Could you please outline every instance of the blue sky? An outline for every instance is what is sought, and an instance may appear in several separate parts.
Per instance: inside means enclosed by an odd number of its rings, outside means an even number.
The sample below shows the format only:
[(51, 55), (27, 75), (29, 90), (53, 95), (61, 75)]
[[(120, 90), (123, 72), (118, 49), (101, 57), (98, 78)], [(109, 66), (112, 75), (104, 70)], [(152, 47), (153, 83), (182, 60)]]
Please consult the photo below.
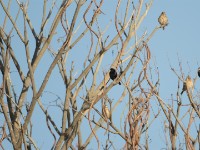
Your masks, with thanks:
[[(162, 11), (165, 11), (169, 20), (169, 24), (165, 30), (160, 29), (149, 42), (149, 46), (152, 54), (152, 60), (151, 64), (156, 63), (160, 73), (160, 94), (162, 98), (166, 100), (165, 103), (170, 103), (171, 94), (175, 95), (177, 90), (178, 80), (175, 74), (171, 71), (170, 66), (171, 64), (178, 72), (178, 66), (179, 64), (178, 57), (181, 61), (185, 75), (186, 77), (189, 73), (192, 78), (196, 77), (197, 68), (200, 66), (200, 40), (199, 36), (200, 32), (200, 13), (199, 11), (200, 1), (196, 0), (191, 1), (185, 0), (171, 0), (165, 1), (159, 0), (155, 0), (146, 18), (139, 29), (139, 34), (147, 31), (148, 35), (158, 24), (158, 17)], [(33, 122), (34, 124), (33, 129), (35, 132), (33, 136), (40, 149), (50, 149), (51, 145), (47, 141), (53, 142), (53, 139), (46, 128), (46, 124), (41, 123), (46, 119), (37, 105), (36, 111), (33, 116)], [(47, 92), (53, 92), (58, 95), (62, 102), (64, 99), (65, 93), (64, 86), (57, 67), (56, 67), (53, 72), (46, 89), (41, 98), (46, 107), (50, 103), (48, 102), (56, 100), (56, 96)], [(164, 141), (163, 129), (161, 126), (166, 118), (162, 114), (154, 123), (149, 130), (150, 140), (150, 149), (158, 149), (165, 148)], [(78, 74), (83, 70), (82, 62), (87, 54), (80, 48), (83, 46), (89, 49), (90, 44), (87, 44), (88, 40), (81, 41), (82, 46), (74, 47), (74, 53), (70, 54), (68, 61), (70, 64), (72, 60), (75, 60), (75, 69)], [(39, 25), (41, 21), (40, 14), (42, 11), (42, 5), (40, 0), (30, 1), (30, 8), (28, 12), (33, 24), (36, 28), (37, 34), (39, 31)], [(38, 67), (35, 73), (35, 77), (37, 78), (37, 88), (41, 85), (46, 71), (53, 60), (49, 53), (47, 52)], [(104, 14), (100, 19), (100, 24), (105, 27), (113, 16), (113, 11), (115, 8), (116, 0), (110, 0), (108, 5), (104, 6), (103, 9)], [(12, 45), (17, 48), (14, 50), (22, 65), (24, 65), (23, 71), (26, 73), (27, 69), (27, 65), (22, 63), (27, 60), (25, 58), (24, 47), (15, 36), (13, 39), (17, 41)], [(51, 106), (47, 108), (55, 120), (58, 126), (61, 124), (61, 118), (60, 114), (62, 113), (57, 107)], [(113, 100), (118, 99), (123, 89), (122, 87), (116, 86), (108, 94)], [(109, 53), (104, 60), (105, 66), (101, 67), (102, 70), (108, 70), (111, 62), (115, 58)], [(83, 127), (83, 135), (86, 136), (90, 131), (86, 120)], [(54, 41), (51, 46), (55, 49), (61, 44), (56, 40), (61, 34), (59, 36), (55, 35)], [(96, 141), (93, 139), (88, 149), (94, 149), (97, 145)], [(122, 147), (121, 139), (116, 136), (113, 136), (113, 141), (118, 143)], [(116, 122), (119, 122), (119, 115), (116, 110), (113, 116)], [(106, 138), (103, 131), (99, 129), (98, 133), (102, 139)], [(16, 14), (17, 8), (14, 3), (11, 8), (13, 14)], [(194, 90), (199, 91), (200, 80), (198, 80)], [(19, 28), (23, 26), (23, 21), (20, 17), (18, 21)], [(110, 29), (108, 34), (112, 37), (116, 34)], [(156, 102), (152, 102), (155, 111), (157, 111), (157, 107)], [(185, 103), (189, 103), (184, 93), (183, 98)], [(15, 80), (19, 80), (13, 72), (12, 77)], [(30, 41), (33, 48), (31, 48), (33, 53), (34, 48), (34, 42)], [(31, 93), (26, 97), (28, 102), (31, 97)], [(21, 88), (16, 88), (18, 94), (21, 90)], [(60, 5), (56, 5), (55, 13)], [(101, 80), (102, 73), (97, 76)], [(0, 8), (0, 13), (3, 14), (1, 6)], [(64, 32), (58, 29), (57, 33)], [(74, 4), (69, 8), (73, 10)], [(49, 34), (46, 30), (45, 35)], [(96, 107), (101, 106), (98, 103)], [(2, 18), (0, 22), (2, 26)], [(55, 105), (54, 101), (51, 105)], [(67, 65), (68, 69), (70, 69)]]

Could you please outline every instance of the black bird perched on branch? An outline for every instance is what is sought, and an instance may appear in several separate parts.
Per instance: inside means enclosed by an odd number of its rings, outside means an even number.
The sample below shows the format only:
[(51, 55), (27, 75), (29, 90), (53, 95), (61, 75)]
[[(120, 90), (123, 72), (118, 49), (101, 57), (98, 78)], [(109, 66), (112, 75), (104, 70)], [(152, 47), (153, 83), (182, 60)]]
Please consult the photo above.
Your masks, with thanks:
[[(109, 73), (110, 79), (115, 80), (116, 77), (117, 79), (117, 71), (113, 68), (111, 68)], [(119, 81), (119, 85), (121, 85), (121, 83)]]
[(198, 69), (198, 75), (200, 78), (200, 66)]

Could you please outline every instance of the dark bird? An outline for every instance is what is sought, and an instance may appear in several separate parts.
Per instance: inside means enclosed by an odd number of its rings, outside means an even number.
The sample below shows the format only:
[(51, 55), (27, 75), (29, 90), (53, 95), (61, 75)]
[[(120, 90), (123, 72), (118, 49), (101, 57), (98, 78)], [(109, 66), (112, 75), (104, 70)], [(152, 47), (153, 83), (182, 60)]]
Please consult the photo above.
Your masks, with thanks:
[(188, 89), (192, 88), (193, 86), (193, 82), (190, 76), (187, 76), (186, 80), (184, 81), (182, 90), (181, 94), (182, 96), (183, 92), (187, 90)]
[[(113, 68), (111, 68), (109, 73), (110, 79), (115, 80), (117, 77), (117, 73), (115, 69)], [(119, 81), (119, 85), (121, 85), (121, 83)]]
[(198, 69), (198, 75), (200, 78), (200, 66)]
[(163, 29), (164, 31), (165, 26), (169, 25), (168, 24), (168, 20), (167, 16), (165, 12), (162, 12), (158, 19), (158, 21)]

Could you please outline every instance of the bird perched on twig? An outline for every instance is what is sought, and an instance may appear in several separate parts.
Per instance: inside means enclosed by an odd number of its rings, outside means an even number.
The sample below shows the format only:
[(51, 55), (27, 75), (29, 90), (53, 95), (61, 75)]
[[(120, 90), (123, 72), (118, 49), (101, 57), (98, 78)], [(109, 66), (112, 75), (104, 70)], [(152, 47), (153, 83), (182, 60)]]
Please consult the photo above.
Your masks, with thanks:
[(108, 118), (110, 121), (111, 115), (110, 111), (107, 106), (108, 105), (104, 105), (103, 104), (102, 113), (105, 118), (107, 122)]
[(184, 81), (182, 90), (181, 94), (182, 96), (183, 92), (187, 90), (188, 89), (192, 88), (193, 86), (193, 82), (190, 76), (188, 75), (185, 81)]
[(167, 16), (165, 12), (162, 12), (158, 19), (158, 21), (163, 29), (164, 31), (165, 26), (169, 25), (168, 24), (168, 20)]
[(111, 122), (111, 113), (107, 106), (108, 105), (103, 104), (102, 107), (102, 114), (104, 117), (105, 122), (107, 122), (107, 128), (105, 133), (103, 134), (106, 134), (108, 132), (109, 128), (109, 119)]
[[(109, 73), (110, 79), (115, 80), (116, 77), (117, 79), (117, 71), (113, 68), (111, 68)], [(121, 83), (119, 81), (119, 85), (121, 85)]]
[(198, 75), (200, 78), (200, 66), (198, 69)]

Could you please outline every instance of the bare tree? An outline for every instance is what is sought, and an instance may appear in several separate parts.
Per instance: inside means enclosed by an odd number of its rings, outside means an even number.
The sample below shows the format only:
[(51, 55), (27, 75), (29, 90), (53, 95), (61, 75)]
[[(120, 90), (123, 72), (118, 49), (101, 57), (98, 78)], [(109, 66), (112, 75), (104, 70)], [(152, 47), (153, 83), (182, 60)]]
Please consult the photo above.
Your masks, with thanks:
[[(162, 126), (166, 129), (166, 136), (170, 138), (172, 144), (168, 144), (166, 139), (166, 146), (176, 150), (177, 145), (178, 127), (181, 127), (180, 132), (184, 132), (185, 144), (186, 149), (195, 149), (195, 144), (200, 142), (199, 138), (200, 134), (196, 119), (200, 116), (197, 100), (194, 101), (194, 97), (192, 91), (186, 85), (186, 92), (190, 102), (186, 114), (189, 115), (189, 122), (187, 128), (182, 125), (182, 119), (179, 113), (182, 106), (179, 92), (179, 88), (177, 92), (177, 107), (167, 105), (159, 94), (159, 72), (155, 65), (156, 74), (150, 70), (151, 50), (148, 45), (149, 41), (158, 30), (163, 29), (167, 26), (168, 22), (166, 13), (162, 12), (158, 20), (154, 21), (160, 23), (148, 35), (146, 31), (140, 35), (137, 33), (153, 2), (152, 0), (146, 3), (142, 0), (136, 1), (132, 1), (128, 0), (124, 1), (118, 0), (111, 6), (110, 2), (102, 0), (97, 1), (77, 0), (50, 1), (44, 0), (36, 10), (31, 9), (33, 4), (29, 1), (23, 3), (18, 0), (5, 2), (1, 0), (0, 1), (5, 16), (4, 21), (0, 27), (0, 45), (1, 49), (0, 58), (0, 66), (2, 78), (0, 97), (0, 117), (4, 120), (0, 122), (1, 130), (0, 147), (5, 150), (3, 142), (7, 140), (14, 149), (39, 149), (38, 145), (33, 136), (33, 132), (39, 135), (32, 127), (37, 123), (45, 124), (54, 140), (50, 149), (86, 149), (91, 141), (96, 141), (99, 149), (116, 149), (117, 144), (110, 138), (114, 135), (120, 137), (124, 144), (121, 148), (128, 149), (149, 149), (149, 136), (148, 129), (161, 112), (165, 114), (166, 126)], [(42, 120), (32, 121), (33, 113), (37, 111), (37, 106), (41, 109), (46, 120)], [(158, 113), (152, 113), (151, 102), (153, 98), (157, 98), (158, 106)], [(113, 91), (115, 87), (122, 89), (120, 95), (116, 100), (112, 100)], [(58, 94), (54, 91), (47, 90), (49, 86), (53, 89), (57, 82), (60, 89), (56, 90), (64, 91), (64, 95)], [(197, 136), (190, 136), (190, 131), (191, 125), (196, 125)], [(86, 120), (89, 127), (88, 135), (82, 135)], [(101, 138), (98, 130), (107, 135), (106, 143), (102, 144), (105, 140)], [(18, 6), (18, 12), (14, 15), (11, 8), (13, 4)], [(54, 118), (54, 111), (49, 110), (48, 107), (53, 107), (58, 114), (58, 118)], [(116, 76), (110, 78), (110, 67), (115, 71)], [(50, 100), (46, 106), (45, 102), (53, 95), (56, 96), (56, 100)], [(116, 119), (115, 114), (119, 108), (123, 108)], [(37, 25), (32, 16), (34, 13), (37, 14)], [(179, 78), (179, 81), (185, 82), (183, 76), (181, 77), (174, 71)], [(109, 6), (115, 8), (108, 11), (110, 14), (105, 9)], [(13, 76), (13, 70), (18, 71)], [(18, 50), (21, 44), (23, 49)], [(60, 86), (60, 78), (63, 82)], [(117, 122), (123, 125), (123, 129)], [(112, 16), (110, 21), (108, 16)], [(42, 15), (38, 14), (42, 11)], [(25, 56), (26, 60), (22, 60)], [(197, 114), (197, 118), (193, 117)], [(40, 66), (44, 67), (42, 70)]]

